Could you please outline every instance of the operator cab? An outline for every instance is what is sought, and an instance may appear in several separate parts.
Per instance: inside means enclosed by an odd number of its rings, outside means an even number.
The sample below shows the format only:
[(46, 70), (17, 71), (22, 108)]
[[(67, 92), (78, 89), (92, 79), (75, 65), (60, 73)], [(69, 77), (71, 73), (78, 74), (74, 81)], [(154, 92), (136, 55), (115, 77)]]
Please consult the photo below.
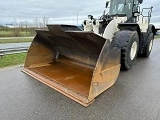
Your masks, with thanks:
[(120, 17), (127, 17), (127, 19), (131, 19), (129, 18), (133, 17), (133, 11), (135, 7), (136, 9), (135, 5), (136, 7), (140, 2), (140, 0), (111, 0), (110, 7), (109, 15), (113, 17), (115, 16)]

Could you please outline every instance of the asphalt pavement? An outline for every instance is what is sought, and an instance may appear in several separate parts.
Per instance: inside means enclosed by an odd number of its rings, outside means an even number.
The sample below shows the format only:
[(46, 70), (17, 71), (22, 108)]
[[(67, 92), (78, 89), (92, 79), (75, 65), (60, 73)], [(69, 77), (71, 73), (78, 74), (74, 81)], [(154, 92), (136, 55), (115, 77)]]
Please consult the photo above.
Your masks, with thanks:
[(13, 48), (11, 49), (20, 48), (28, 48), (26, 47), (30, 48), (29, 47), (31, 43), (32, 42), (24, 42), (22, 43), (12, 43), (0, 44), (0, 50), (3, 49), (1, 50), (6, 49), (10, 49)]
[(156, 39), (154, 42), (154, 46), (151, 54), (149, 58), (138, 58), (135, 62), (132, 69), (128, 71), (121, 71), (118, 79), (115, 85), (96, 98), (95, 102), (86, 108), (68, 98), (49, 87), (43, 84), (29, 76), (21, 72), (22, 67), (9, 69), (2, 69), (0, 72), (0, 120), (160, 120), (160, 39)]

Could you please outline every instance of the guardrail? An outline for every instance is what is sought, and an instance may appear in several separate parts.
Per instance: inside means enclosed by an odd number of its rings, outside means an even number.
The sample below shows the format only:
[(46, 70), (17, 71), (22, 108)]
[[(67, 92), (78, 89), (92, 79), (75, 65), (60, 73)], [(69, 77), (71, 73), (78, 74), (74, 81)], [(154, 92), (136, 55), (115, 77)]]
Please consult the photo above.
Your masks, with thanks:
[(10, 48), (4, 49), (0, 49), (0, 55), (1, 57), (5, 55), (14, 54), (27, 52), (28, 51), (28, 47), (20, 47), (18, 48)]

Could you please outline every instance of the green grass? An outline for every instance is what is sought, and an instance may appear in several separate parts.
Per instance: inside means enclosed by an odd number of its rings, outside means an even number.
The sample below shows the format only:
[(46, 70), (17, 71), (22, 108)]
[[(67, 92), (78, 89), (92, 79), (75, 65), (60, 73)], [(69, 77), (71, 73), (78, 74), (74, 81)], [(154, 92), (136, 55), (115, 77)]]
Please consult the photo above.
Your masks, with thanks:
[(20, 53), (18, 54), (6, 55), (0, 58), (0, 68), (2, 68), (15, 65), (22, 64), (25, 62), (26, 54), (27, 53)]
[(155, 38), (160, 38), (160, 35), (156, 35)]
[(4, 31), (0, 30), (0, 37), (27, 37), (34, 36), (34, 33), (28, 32), (27, 33), (24, 31), (15, 32), (13, 31)]
[(33, 38), (24, 38), (18, 39), (14, 38), (16, 39), (0, 39), (0, 44), (7, 43), (16, 43), (25, 42), (29, 42), (33, 41)]
[(11, 36), (12, 35), (12, 31), (0, 31), (0, 36), (3, 37)]
[(30, 32), (27, 32), (27, 33), (24, 31), (19, 32), (20, 36), (23, 37), (28, 37), (36, 35)]
[(0, 28), (0, 37), (27, 37), (34, 36), (36, 34), (35, 29), (36, 28), (29, 28), (28, 27), (27, 32), (25, 28), (8, 28), (4, 29)]

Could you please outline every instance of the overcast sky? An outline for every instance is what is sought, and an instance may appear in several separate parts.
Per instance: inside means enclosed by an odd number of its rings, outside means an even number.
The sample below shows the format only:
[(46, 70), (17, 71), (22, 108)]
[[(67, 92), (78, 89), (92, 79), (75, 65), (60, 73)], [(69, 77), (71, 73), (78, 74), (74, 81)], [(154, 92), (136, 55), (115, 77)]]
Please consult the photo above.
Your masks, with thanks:
[[(36, 18), (41, 20), (44, 16), (49, 19), (49, 23), (53, 23), (72, 24), (76, 24), (77, 16), (77, 11), (79, 10), (83, 10), (78, 12), (79, 16), (79, 23), (80, 23), (85, 19), (87, 19), (87, 15), (91, 14), (95, 16), (97, 19), (97, 17), (102, 15), (102, 14), (105, 9), (105, 4), (106, 0), (0, 0), (0, 24), (5, 23), (11, 22), (15, 20), (19, 20), (23, 21), (28, 20), (35, 20)], [(141, 5), (141, 9), (143, 7), (149, 7), (153, 6), (152, 23), (156, 24), (160, 24), (160, 6), (159, 8), (160, 1), (158, 0), (144, 0), (143, 5)]]

